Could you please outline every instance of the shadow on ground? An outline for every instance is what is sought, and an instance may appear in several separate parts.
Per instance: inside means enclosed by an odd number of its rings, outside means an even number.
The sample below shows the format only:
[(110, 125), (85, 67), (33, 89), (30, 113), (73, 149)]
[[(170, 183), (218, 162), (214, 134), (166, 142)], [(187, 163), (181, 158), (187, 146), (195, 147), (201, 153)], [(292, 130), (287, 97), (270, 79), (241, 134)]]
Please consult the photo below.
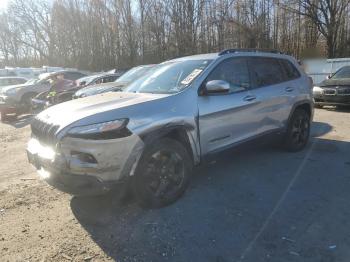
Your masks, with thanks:
[(3, 121), (2, 123), (10, 125), (16, 128), (22, 128), (30, 124), (32, 119), (35, 116), (31, 114), (27, 114), (27, 115), (16, 116), (10, 117), (11, 118), (7, 121)]
[(190, 187), (182, 198), (173, 205), (161, 209), (145, 210), (139, 207), (132, 201), (126, 204), (120, 204), (114, 197), (86, 198), (72, 198), (71, 205), (73, 213), (95, 242), (110, 256), (117, 261), (239, 261), (240, 257), (257, 234), (295, 175), (302, 162), (306, 162), (299, 176), (288, 192), (287, 196), (260, 236), (242, 261), (346, 261), (350, 256), (349, 218), (350, 212), (350, 171), (350, 147), (348, 142), (317, 138), (333, 129), (328, 124), (317, 122), (313, 124), (313, 142), (304, 152), (294, 153), (287, 153), (275, 148), (264, 145), (252, 146), (220, 154), (215, 161), (205, 164), (196, 170)]

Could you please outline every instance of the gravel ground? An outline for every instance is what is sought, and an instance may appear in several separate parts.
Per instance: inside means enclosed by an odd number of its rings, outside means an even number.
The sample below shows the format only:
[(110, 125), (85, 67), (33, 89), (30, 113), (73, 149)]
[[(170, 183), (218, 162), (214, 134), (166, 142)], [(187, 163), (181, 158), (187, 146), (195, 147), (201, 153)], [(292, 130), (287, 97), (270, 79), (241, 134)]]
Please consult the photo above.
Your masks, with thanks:
[(196, 170), (189, 190), (179, 201), (168, 207), (155, 210), (143, 210), (132, 201), (122, 203), (111, 196), (95, 198), (76, 198), (59, 192), (37, 179), (35, 170), (27, 163), (24, 148), (30, 134), (28, 124), (31, 117), (24, 117), (12, 125), (0, 123), (0, 245), (1, 261), (170, 261), (211, 261), (215, 262), (240, 261), (350, 261), (350, 111), (339, 111), (329, 108), (316, 111), (312, 131), (312, 139), (307, 149), (298, 153), (287, 153), (273, 146), (255, 145), (234, 150), (218, 155), (215, 161), (207, 163)]

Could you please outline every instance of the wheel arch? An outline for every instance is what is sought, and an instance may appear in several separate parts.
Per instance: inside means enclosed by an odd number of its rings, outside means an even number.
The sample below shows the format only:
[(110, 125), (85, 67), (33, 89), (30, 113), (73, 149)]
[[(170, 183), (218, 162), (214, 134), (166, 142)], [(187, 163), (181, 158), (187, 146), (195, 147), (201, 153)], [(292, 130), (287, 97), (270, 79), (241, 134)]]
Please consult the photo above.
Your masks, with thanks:
[(199, 164), (200, 160), (200, 155), (197, 149), (195, 140), (192, 135), (193, 127), (182, 125), (169, 125), (171, 126), (166, 126), (140, 135), (140, 137), (146, 146), (162, 138), (168, 138), (173, 139), (181, 143), (185, 147), (191, 158), (194, 164)]
[(297, 109), (302, 109), (306, 111), (309, 115), (310, 116), (310, 120), (312, 120), (313, 116), (313, 103), (311, 101), (307, 100), (303, 100), (294, 104), (291, 111), (289, 115), (288, 122), (288, 124), (290, 120), (294, 113)]

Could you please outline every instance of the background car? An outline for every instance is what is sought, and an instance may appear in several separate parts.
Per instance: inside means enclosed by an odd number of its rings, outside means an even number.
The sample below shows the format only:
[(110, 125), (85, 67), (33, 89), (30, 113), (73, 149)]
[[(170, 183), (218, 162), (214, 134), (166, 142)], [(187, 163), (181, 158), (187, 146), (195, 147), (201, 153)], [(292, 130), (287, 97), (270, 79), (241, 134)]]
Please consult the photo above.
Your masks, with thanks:
[(316, 106), (321, 107), (324, 105), (347, 106), (350, 106), (350, 66), (346, 66), (341, 68), (332, 75), (330, 75), (327, 79), (323, 81), (318, 85), (313, 87), (313, 94)]
[(19, 85), (8, 86), (1, 89), (0, 92), (0, 104), (1, 118), (2, 120), (6, 119), (8, 114), (16, 114), (16, 115), (28, 112), (31, 107), (31, 102), (32, 98), (42, 92), (49, 91), (51, 86), (50, 81), (54, 76), (63, 75), (64, 79), (74, 81), (87, 75), (83, 73), (78, 71), (59, 71), (52, 73), (47, 73), (40, 75), (38, 81), (32, 81), (28, 84), (26, 83)]
[(84, 77), (77, 80), (76, 79), (76, 83), (77, 87), (82, 88), (88, 86), (105, 83), (116, 81), (122, 74), (123, 73), (112, 73), (114, 74), (106, 73), (101, 73), (103, 74), (98, 74)]
[(151, 65), (143, 65), (132, 68), (115, 81), (113, 82), (96, 85), (86, 87), (81, 89), (74, 94), (73, 98), (80, 98), (112, 91), (121, 90), (126, 87), (134, 81), (138, 79), (144, 75), (156, 65), (152, 64), (149, 64)]
[(5, 86), (16, 85), (21, 84), (25, 84), (23, 83), (27, 82), (27, 79), (20, 77), (0, 77), (0, 89)]

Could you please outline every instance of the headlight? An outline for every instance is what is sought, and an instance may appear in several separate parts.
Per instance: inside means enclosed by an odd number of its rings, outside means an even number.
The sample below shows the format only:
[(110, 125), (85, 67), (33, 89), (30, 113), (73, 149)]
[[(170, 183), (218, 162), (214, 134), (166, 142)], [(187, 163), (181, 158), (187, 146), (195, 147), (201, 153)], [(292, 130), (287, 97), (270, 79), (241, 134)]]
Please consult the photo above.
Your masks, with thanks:
[(128, 124), (128, 119), (120, 119), (106, 122), (83, 126), (74, 127), (69, 130), (68, 133), (69, 136), (73, 137), (89, 139), (110, 139), (123, 137), (128, 136), (132, 133), (126, 128), (127, 122)]
[(313, 93), (316, 94), (322, 94), (323, 93), (323, 89), (321, 87), (315, 86), (313, 88)]
[(46, 146), (42, 145), (39, 141), (33, 138), (31, 138), (28, 143), (27, 148), (32, 154), (37, 154), (39, 157), (50, 160), (54, 160), (56, 154), (53, 148)]

